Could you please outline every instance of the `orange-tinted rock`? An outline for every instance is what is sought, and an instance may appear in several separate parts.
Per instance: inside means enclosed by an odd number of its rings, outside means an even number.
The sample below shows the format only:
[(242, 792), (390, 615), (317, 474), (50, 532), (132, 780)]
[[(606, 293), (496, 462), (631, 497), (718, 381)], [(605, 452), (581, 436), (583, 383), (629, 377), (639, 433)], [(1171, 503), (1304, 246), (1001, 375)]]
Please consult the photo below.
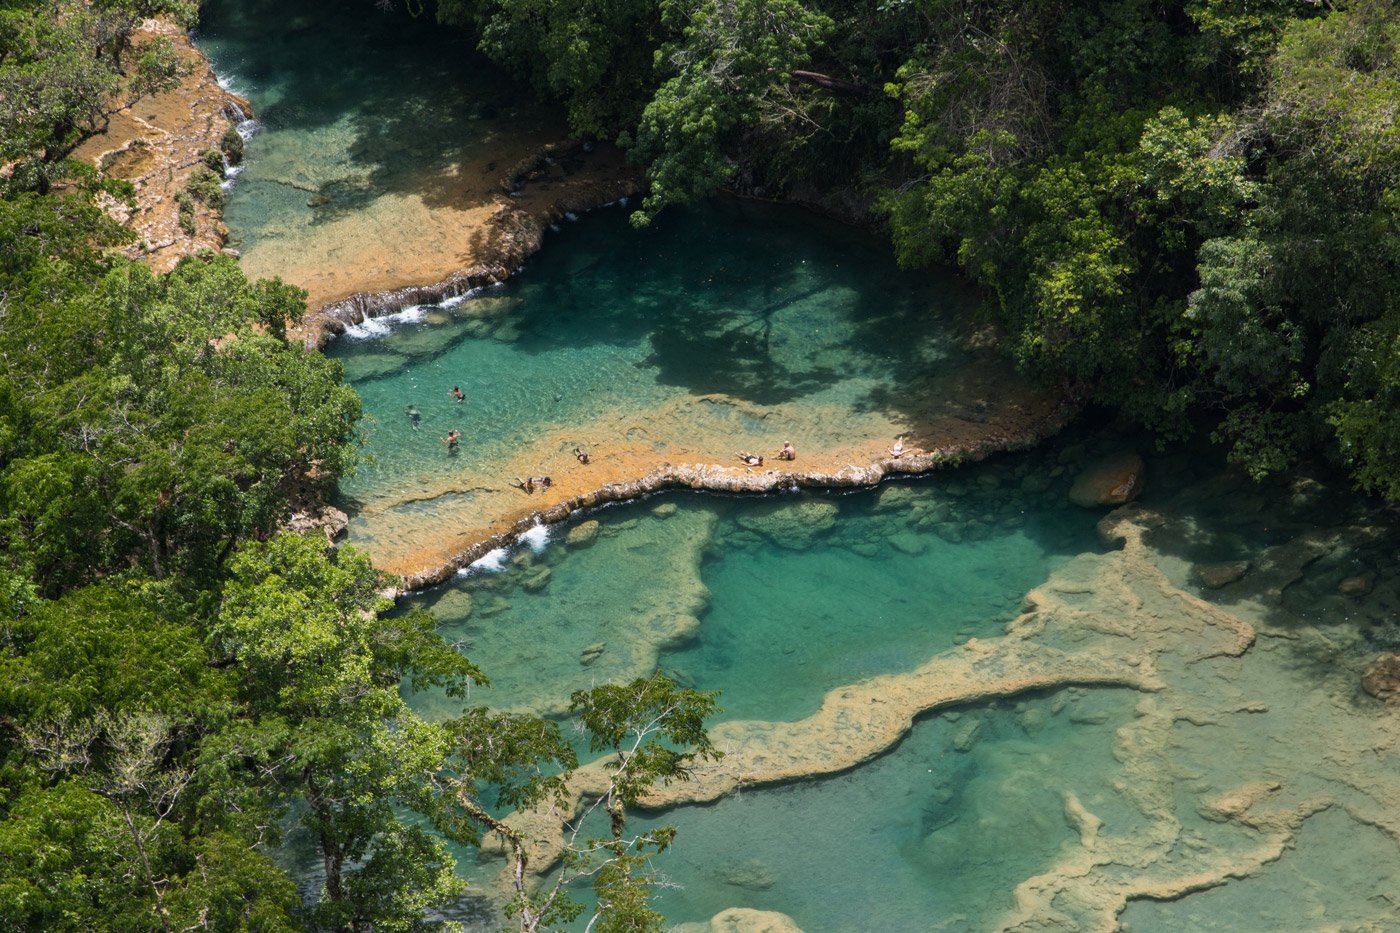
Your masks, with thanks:
[(1136, 498), (1141, 493), (1145, 483), (1145, 464), (1142, 457), (1135, 451), (1125, 451), (1102, 458), (1090, 465), (1076, 480), (1069, 494), (1070, 500), (1077, 505), (1088, 508), (1122, 505)]
[(1361, 681), (1362, 688), (1369, 694), (1383, 700), (1390, 700), (1400, 698), (1400, 654), (1387, 654), (1379, 657), (1368, 666), (1363, 673)]

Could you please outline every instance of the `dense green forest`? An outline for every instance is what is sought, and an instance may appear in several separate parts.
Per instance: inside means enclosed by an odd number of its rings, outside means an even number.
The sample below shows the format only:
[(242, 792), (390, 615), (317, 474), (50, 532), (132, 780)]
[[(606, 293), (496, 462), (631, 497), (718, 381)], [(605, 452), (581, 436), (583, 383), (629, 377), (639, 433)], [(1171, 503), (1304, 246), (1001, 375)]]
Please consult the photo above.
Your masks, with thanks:
[[(336, 362), (285, 339), (286, 326), (305, 313), (305, 293), (277, 281), (249, 283), (230, 257), (193, 256), (162, 277), (112, 251), (132, 238), (99, 205), (132, 192), (66, 157), (116, 106), (179, 75), (168, 44), (147, 45), (132, 62), (131, 35), (142, 16), (165, 14), (192, 21), (193, 6), (166, 0), (0, 3), (0, 372), (0, 930), (429, 930), (445, 925), (433, 909), (453, 902), (465, 889), (445, 842), (473, 843), (487, 830), (512, 838), (497, 809), (559, 797), (577, 756), (553, 722), (471, 706), (450, 722), (425, 722), (410, 710), (399, 690), (438, 685), (455, 697), (486, 680), (423, 612), (389, 613), (388, 580), (355, 549), (278, 531), (294, 509), (318, 502), (354, 464), (360, 403)], [(661, 921), (645, 904), (646, 860), (669, 841), (664, 832), (625, 836), (626, 810), (654, 781), (681, 778), (693, 757), (714, 755), (702, 728), (714, 698), (656, 677), (579, 693), (573, 704), (595, 751), (618, 763), (599, 808), (597, 839), (584, 834), (562, 877), (595, 876), (601, 929), (652, 929)], [(560, 885), (532, 889), (505, 887), (514, 926), (535, 930), (582, 911)], [(319, 884), (302, 897), (285, 861), (272, 860), (287, 831), (298, 825), (315, 844), (295, 871), (319, 865)], [(517, 845), (508, 857), (524, 869), (525, 848)]]
[[(470, 842), (497, 830), (496, 809), (558, 796), (576, 755), (554, 723), (474, 707), (448, 723), (425, 723), (406, 706), (399, 687), (443, 686), (459, 695), (486, 677), (439, 636), (428, 614), (387, 612), (386, 580), (359, 552), (277, 530), (295, 509), (317, 501), (354, 465), (359, 402), (335, 362), (284, 340), (285, 326), (304, 312), (304, 294), (277, 281), (249, 283), (231, 258), (197, 255), (161, 277), (112, 251), (130, 238), (98, 205), (131, 192), (67, 158), (114, 106), (175, 79), (179, 65), (158, 42), (132, 60), (131, 35), (140, 18), (161, 13), (192, 24), (196, 6), (179, 0), (1, 0), (0, 5), (0, 772), (0, 929), (430, 929), (461, 888), (444, 840)], [(768, 194), (856, 189), (877, 205), (906, 264), (955, 262), (984, 287), (1008, 352), (1048, 382), (1177, 438), (1204, 417), (1254, 473), (1282, 470), (1306, 453), (1332, 457), (1363, 487), (1400, 500), (1400, 60), (1400, 13), (1390, 0), (1174, 0), (1083, 3), (935, 0), (859, 5), (781, 0), (441, 0), (428, 10), (565, 108), (578, 134), (621, 142), (647, 170), (652, 186), (637, 220), (726, 186)], [(658, 928), (645, 900), (645, 860), (670, 839), (626, 836), (624, 813), (652, 781), (682, 778), (690, 760), (715, 754), (702, 729), (715, 698), (653, 678), (574, 697), (594, 750), (620, 762), (596, 847), (569, 866), (597, 876), (603, 930)], [(272, 852), (294, 823), (314, 839), (322, 889), (305, 900)], [(514, 892), (512, 923), (533, 930), (578, 912), (557, 888)]]
[(1028, 370), (1082, 400), (1109, 405), (1168, 438), (1183, 436), (1202, 414), (1256, 476), (1286, 468), (1304, 454), (1321, 453), (1347, 468), (1362, 487), (1400, 499), (1400, 229), (1400, 12), (1391, 0), (1114, 0), (1077, 4), (999, 0), (890, 0), (878, 4), (785, 0), (437, 0), (436, 16), (466, 28), (487, 54), (565, 105), (575, 131), (621, 142), (647, 170), (652, 188), (637, 219), (725, 186), (765, 194), (855, 189), (879, 205), (902, 263), (955, 263), (988, 290), (990, 316), (1003, 328), (1006, 349)]

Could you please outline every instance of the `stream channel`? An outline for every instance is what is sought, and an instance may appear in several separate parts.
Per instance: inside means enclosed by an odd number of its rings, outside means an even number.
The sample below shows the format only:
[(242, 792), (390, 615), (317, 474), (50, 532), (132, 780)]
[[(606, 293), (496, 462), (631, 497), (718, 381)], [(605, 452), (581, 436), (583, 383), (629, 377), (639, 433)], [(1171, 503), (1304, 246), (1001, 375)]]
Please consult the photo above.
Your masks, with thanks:
[[(404, 604), (429, 608), (494, 683), (471, 700), (558, 716), (574, 689), (665, 669), (687, 685), (723, 692), (714, 738), (731, 755), (673, 807), (638, 818), (679, 827), (675, 846), (655, 864), (671, 883), (654, 902), (671, 923), (699, 923), (732, 906), (784, 913), (803, 931), (1129, 928), (1135, 930), (1394, 929), (1400, 907), (1400, 724), (1392, 710), (1359, 690), (1360, 670), (1400, 638), (1400, 540), (1393, 514), (1323, 474), (1251, 484), (1206, 448), (1157, 452), (1151, 440), (1080, 425), (1034, 450), (857, 492), (735, 497), (676, 492), (581, 514), (489, 555), (449, 583), (410, 595)], [(579, 445), (606, 469), (611, 450), (706, 450), (719, 463), (742, 449), (831, 449), (838, 439), (883, 445), (916, 423), (932, 376), (962, 366), (973, 293), (950, 274), (901, 274), (880, 241), (785, 208), (724, 200), (667, 214), (641, 232), (615, 207), (568, 222), (510, 283), (465, 301), (368, 322), (328, 346), (365, 402), (367, 463), (342, 486), (352, 541), (384, 564), (449, 539), (464, 522), (488, 523), (507, 479), (570, 464)], [(463, 196), (452, 186), (548, 136), (558, 123), (442, 29), (397, 18), (366, 27), (373, 5), (330, 3), (290, 18), (274, 3), (210, 0), (200, 45), (259, 114), (225, 217), (249, 271), (333, 293), (335, 268), (411, 254), (425, 208)], [(1068, 487), (1086, 463), (1127, 446), (1147, 454), (1147, 489), (1139, 504), (1112, 517), (1068, 504)], [(454, 703), (430, 692), (409, 698), (426, 716), (452, 716)], [(473, 881), (493, 871), (461, 852)], [(452, 429), (464, 435), (454, 455), (438, 439)]]

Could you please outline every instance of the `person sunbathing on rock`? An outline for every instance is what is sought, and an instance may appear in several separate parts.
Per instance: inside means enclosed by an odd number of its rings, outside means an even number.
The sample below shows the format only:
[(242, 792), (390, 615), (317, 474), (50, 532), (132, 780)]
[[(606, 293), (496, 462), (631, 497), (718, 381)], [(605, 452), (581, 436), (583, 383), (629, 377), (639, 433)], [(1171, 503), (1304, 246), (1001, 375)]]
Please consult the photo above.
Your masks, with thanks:
[(786, 461), (794, 461), (796, 458), (796, 452), (791, 441), (785, 441), (778, 455), (778, 459)]
[(589, 454), (576, 447), (573, 452), (576, 458), (581, 464), (585, 465), (589, 464), (591, 459)]
[(509, 485), (533, 495), (534, 489), (534, 481), (533, 477), (527, 477), (523, 480), (517, 477), (515, 482)]
[(735, 455), (748, 466), (762, 466), (764, 463), (764, 458), (758, 455), (746, 452), (739, 452)]
[(904, 436), (900, 435), (890, 449), (889, 453), (891, 458), (898, 459), (905, 453)]

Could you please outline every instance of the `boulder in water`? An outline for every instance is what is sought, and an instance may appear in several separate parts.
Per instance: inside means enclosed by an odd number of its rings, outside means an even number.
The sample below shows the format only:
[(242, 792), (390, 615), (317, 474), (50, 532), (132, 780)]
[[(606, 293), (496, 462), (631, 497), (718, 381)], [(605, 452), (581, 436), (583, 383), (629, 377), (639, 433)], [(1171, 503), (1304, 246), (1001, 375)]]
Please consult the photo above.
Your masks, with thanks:
[(1344, 596), (1357, 597), (1368, 595), (1374, 587), (1376, 575), (1372, 573), (1365, 573), (1359, 575), (1351, 576), (1341, 580), (1338, 586), (1338, 593)]
[(591, 519), (580, 523), (570, 528), (565, 537), (565, 542), (567, 546), (578, 548), (590, 546), (597, 538), (600, 531), (600, 522)]
[(1379, 699), (1390, 701), (1400, 699), (1400, 654), (1386, 654), (1375, 659), (1363, 672), (1361, 680), (1362, 688), (1369, 694)]
[(790, 917), (780, 913), (749, 908), (730, 908), (719, 913), (707, 923), (702, 922), (681, 924), (673, 928), (674, 933), (803, 933)]
[(1193, 572), (1196, 578), (1206, 588), (1217, 589), (1238, 581), (1248, 572), (1250, 563), (1242, 560), (1195, 565)]
[(1145, 461), (1136, 451), (1123, 451), (1102, 458), (1090, 465), (1076, 479), (1068, 496), (1074, 504), (1087, 508), (1122, 505), (1134, 499), (1141, 493), (1145, 483)]
[(743, 514), (736, 522), (742, 527), (763, 536), (779, 546), (797, 550), (805, 550), (811, 547), (816, 539), (830, 531), (834, 527), (839, 511), (838, 506), (831, 502), (813, 499), (776, 508), (763, 514)]

